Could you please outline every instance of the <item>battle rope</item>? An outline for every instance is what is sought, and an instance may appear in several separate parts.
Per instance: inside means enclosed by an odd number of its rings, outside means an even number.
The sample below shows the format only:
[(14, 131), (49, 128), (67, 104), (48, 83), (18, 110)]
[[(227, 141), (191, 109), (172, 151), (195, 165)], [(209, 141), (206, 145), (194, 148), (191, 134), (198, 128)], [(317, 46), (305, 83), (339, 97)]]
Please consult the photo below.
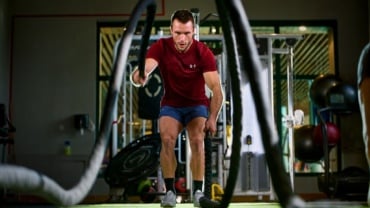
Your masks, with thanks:
[[(224, 195), (220, 204), (215, 203), (204, 196), (201, 201), (202, 207), (206, 207), (203, 202), (211, 202), (209, 205), (217, 207), (228, 207), (235, 185), (238, 172), (240, 155), (240, 150), (242, 103), (241, 82), (242, 76), (248, 76), (251, 84), (252, 92), (256, 106), (265, 149), (268, 166), (271, 171), (272, 181), (280, 202), (283, 207), (301, 207), (304, 203), (297, 197), (293, 193), (290, 187), (289, 180), (283, 167), (281, 153), (278, 144), (278, 140), (276, 131), (274, 127), (274, 120), (270, 117), (268, 104), (267, 100), (268, 96), (263, 93), (263, 83), (258, 83), (261, 68), (251, 30), (244, 10), (242, 11), (243, 5), (237, 0), (225, 1), (217, 0), (216, 2), (224, 33), (232, 82), (233, 109), (234, 113), (233, 120), (233, 141), (229, 175)], [(71, 205), (79, 203), (88, 192), (96, 178), (107, 144), (113, 118), (112, 116), (117, 102), (119, 91), (126, 66), (127, 58), (132, 39), (133, 34), (142, 11), (146, 8), (148, 9), (148, 29), (151, 25), (155, 11), (155, 0), (148, 1), (142, 0), (136, 6), (125, 31), (119, 46), (118, 58), (114, 65), (113, 75), (109, 88), (106, 103), (103, 114), (99, 137), (89, 161), (88, 167), (77, 185), (69, 190), (64, 190), (57, 183), (46, 176), (27, 168), (10, 165), (0, 165), (0, 184), (4, 187), (25, 191), (32, 192), (41, 196), (56, 204), (65, 205)], [(238, 59), (238, 50), (240, 50), (245, 68), (241, 74)], [(146, 45), (149, 36), (143, 34), (143, 45)], [(143, 76), (144, 65), (142, 61), (140, 67), (141, 71), (139, 75)], [(142, 52), (139, 60), (144, 61), (145, 52)], [(145, 51), (147, 47), (140, 47)], [(235, 41), (235, 36), (238, 41)]]
[[(305, 202), (295, 195), (291, 187), (290, 181), (284, 169), (281, 150), (278, 144), (279, 139), (275, 128), (274, 119), (271, 115), (271, 111), (268, 100), (268, 95), (263, 91), (264, 83), (259, 82), (262, 68), (257, 51), (257, 49), (247, 16), (240, 1), (234, 0), (216, 0), (217, 9), (219, 14), (225, 40), (228, 57), (228, 62), (232, 61), (232, 64), (239, 63), (233, 57), (239, 58), (238, 51), (239, 51), (245, 67), (241, 70), (242, 80), (241, 84), (239, 77), (231, 77), (232, 93), (232, 98), (240, 96), (240, 86), (249, 81), (251, 86), (252, 93), (260, 126), (267, 164), (269, 168), (273, 186), (282, 207), (292, 208), (305, 206)], [(228, 181), (224, 195), (220, 204), (205, 197), (201, 198), (200, 202), (202, 207), (206, 208), (217, 207), (223, 208), (228, 206), (233, 192), (230, 187), (234, 188), (237, 175), (229, 174)], [(240, 164), (232, 164), (233, 161), (239, 161), (240, 151), (234, 152), (234, 146), (240, 147), (240, 137), (235, 137), (236, 132), (240, 134), (241, 129), (237, 130), (233, 129), (233, 145), (230, 168), (230, 173), (239, 169), (234, 167)], [(230, 74), (239, 74), (239, 67), (230, 67)], [(241, 114), (242, 108), (234, 108), (234, 116)], [(233, 153), (238, 154), (238, 159), (233, 157)], [(239, 89), (234, 89), (233, 86), (237, 84)], [(237, 41), (233, 40), (235, 35)], [(241, 123), (241, 118), (237, 123)], [(245, 77), (249, 77), (248, 81)], [(238, 142), (235, 146), (234, 142)], [(232, 59), (230, 60), (230, 54)], [(233, 125), (237, 124), (234, 122)]]
[(204, 184), (204, 196), (208, 199), (212, 198), (211, 197), (212, 176), (212, 141), (209, 132), (206, 132), (206, 135), (204, 139), (205, 157), (205, 174), (204, 179), (205, 177)]
[[(135, 7), (125, 31), (122, 37), (122, 40), (119, 46), (118, 61), (114, 63), (113, 74), (110, 83), (100, 129), (99, 135), (91, 154), (85, 171), (77, 184), (73, 188), (66, 190), (53, 180), (46, 176), (38, 172), (28, 168), (14, 165), (0, 164), (0, 186), (7, 188), (31, 193), (42, 197), (54, 204), (67, 206), (76, 204), (82, 201), (91, 188), (95, 181), (103, 159), (108, 142), (111, 129), (111, 125), (113, 121), (113, 111), (116, 105), (122, 81), (125, 74), (127, 59), (133, 35), (139, 19), (144, 10), (147, 8), (147, 19), (149, 23), (153, 21), (155, 12), (155, 0), (141, 0)], [(144, 44), (148, 42), (143, 41), (142, 48), (147, 48)]]
[[(206, 195), (199, 200), (202, 208), (221, 208), (228, 207), (231, 200), (235, 185), (239, 168), (241, 142), (240, 138), (241, 138), (242, 127), (241, 123), (242, 119), (242, 101), (240, 69), (240, 65), (238, 57), (238, 47), (235, 37), (235, 33), (225, 8), (222, 0), (215, 0), (220, 18), (226, 46), (227, 60), (227, 64), (231, 80), (231, 88), (233, 111), (234, 111), (232, 119), (233, 119), (232, 142), (232, 149), (230, 159), (230, 166), (229, 173), (224, 193), (221, 202), (213, 201)], [(205, 147), (206, 157), (210, 156), (206, 153), (212, 150), (210, 145), (209, 147), (209, 142), (207, 142)], [(211, 168), (209, 163), (211, 159), (206, 158), (207, 163), (205, 165), (207, 173)], [(205, 177), (205, 185), (210, 184), (211, 177)], [(211, 189), (205, 186), (205, 190)]]

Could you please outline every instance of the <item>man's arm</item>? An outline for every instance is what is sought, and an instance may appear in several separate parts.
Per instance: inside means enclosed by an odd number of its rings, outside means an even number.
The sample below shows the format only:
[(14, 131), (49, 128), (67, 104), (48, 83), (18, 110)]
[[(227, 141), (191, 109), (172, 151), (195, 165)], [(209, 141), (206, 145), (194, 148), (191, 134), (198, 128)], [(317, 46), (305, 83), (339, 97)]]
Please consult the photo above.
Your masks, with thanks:
[(138, 87), (140, 86), (144, 86), (146, 83), (149, 76), (154, 70), (158, 65), (158, 63), (155, 59), (149, 58), (148, 57), (145, 61), (145, 64), (144, 77), (140, 77), (138, 68), (135, 68), (133, 72), (130, 75), (130, 79), (133, 85)]
[(217, 124), (216, 126), (218, 116), (223, 104), (224, 100), (223, 90), (221, 84), (220, 78), (217, 71), (212, 71), (214, 72), (208, 72), (204, 73), (204, 78), (207, 86), (210, 90), (211, 92), (210, 113), (208, 119), (206, 123), (206, 129), (210, 131), (213, 135), (217, 130)]

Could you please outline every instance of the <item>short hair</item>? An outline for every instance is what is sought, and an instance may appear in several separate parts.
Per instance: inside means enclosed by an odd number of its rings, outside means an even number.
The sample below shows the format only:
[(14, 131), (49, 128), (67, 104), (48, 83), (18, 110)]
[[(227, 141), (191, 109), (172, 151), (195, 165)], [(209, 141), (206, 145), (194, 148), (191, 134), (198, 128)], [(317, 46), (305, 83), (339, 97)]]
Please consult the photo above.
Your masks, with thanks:
[(182, 9), (180, 10), (176, 10), (171, 16), (171, 26), (173, 22), (176, 19), (182, 23), (188, 23), (186, 22), (191, 21), (193, 24), (194, 26), (194, 19), (193, 15), (191, 11), (186, 9)]

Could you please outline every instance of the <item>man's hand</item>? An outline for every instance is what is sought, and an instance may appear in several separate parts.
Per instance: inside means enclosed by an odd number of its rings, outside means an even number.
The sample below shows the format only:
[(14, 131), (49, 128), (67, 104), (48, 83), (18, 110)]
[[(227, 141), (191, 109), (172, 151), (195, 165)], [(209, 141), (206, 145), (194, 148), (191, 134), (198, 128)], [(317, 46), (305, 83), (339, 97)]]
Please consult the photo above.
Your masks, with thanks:
[(131, 74), (130, 75), (130, 82), (136, 87), (140, 87), (145, 85), (147, 81), (147, 75), (148, 74), (144, 73), (144, 77), (141, 77), (139, 71), (137, 67), (135, 67), (135, 68)]
[(215, 136), (217, 129), (216, 120), (211, 118), (208, 118), (206, 121), (205, 126), (205, 130), (209, 132), (211, 136)]

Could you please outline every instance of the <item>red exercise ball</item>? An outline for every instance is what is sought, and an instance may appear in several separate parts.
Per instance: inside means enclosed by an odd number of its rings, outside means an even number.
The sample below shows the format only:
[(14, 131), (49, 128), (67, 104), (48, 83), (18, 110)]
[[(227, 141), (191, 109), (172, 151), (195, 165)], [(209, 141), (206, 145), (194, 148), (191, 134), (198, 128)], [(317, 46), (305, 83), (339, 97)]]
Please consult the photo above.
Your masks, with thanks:
[[(331, 147), (337, 145), (339, 141), (340, 137), (340, 131), (336, 124), (335, 124), (331, 122), (326, 122), (327, 131), (328, 145)], [(322, 124), (318, 124), (314, 129), (313, 135), (315, 144), (322, 145), (324, 141), (323, 140), (324, 138), (322, 132)]]
[(184, 177), (180, 177), (176, 180), (175, 184), (175, 188), (177, 192), (181, 193), (185, 193), (186, 191), (186, 178)]

